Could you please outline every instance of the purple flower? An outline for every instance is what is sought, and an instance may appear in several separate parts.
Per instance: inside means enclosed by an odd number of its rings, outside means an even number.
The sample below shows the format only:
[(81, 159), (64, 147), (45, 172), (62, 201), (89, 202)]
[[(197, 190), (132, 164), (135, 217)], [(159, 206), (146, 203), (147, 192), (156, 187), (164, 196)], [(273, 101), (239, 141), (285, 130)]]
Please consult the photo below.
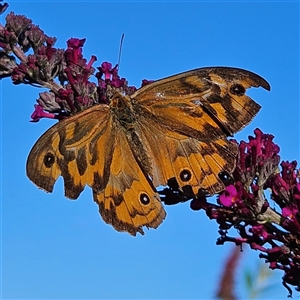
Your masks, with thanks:
[(154, 80), (150, 80), (144, 79), (142, 81), (142, 86), (141, 84), (142, 87), (151, 83), (155, 81)]
[(298, 207), (294, 204), (293, 204), (288, 207), (286, 207), (282, 208), (282, 216), (287, 218), (291, 220), (295, 219), (296, 218), (296, 214), (300, 213), (299, 212), (299, 211)]
[(86, 40), (87, 39), (70, 38), (67, 42), (68, 49), (66, 51), (66, 55), (70, 56), (69, 57), (69, 60), (73, 60), (71, 61), (75, 64), (77, 64), (79, 60), (82, 56), (82, 48)]
[(219, 202), (223, 205), (227, 207), (229, 207), (233, 205), (236, 201), (238, 198), (238, 194), (237, 190), (234, 185), (230, 185), (226, 187), (224, 191), (220, 194), (219, 198)]
[(48, 113), (44, 111), (42, 106), (38, 104), (34, 105), (35, 109), (33, 113), (31, 114), (31, 118), (32, 118), (31, 122), (37, 122), (42, 118), (46, 118), (55, 119), (57, 118), (55, 114), (51, 113)]
[(104, 80), (110, 80), (111, 76), (111, 74), (112, 64), (108, 62), (104, 62), (100, 65), (102, 66), (97, 69), (100, 71), (99, 77), (103, 77), (101, 76), (104, 75)]

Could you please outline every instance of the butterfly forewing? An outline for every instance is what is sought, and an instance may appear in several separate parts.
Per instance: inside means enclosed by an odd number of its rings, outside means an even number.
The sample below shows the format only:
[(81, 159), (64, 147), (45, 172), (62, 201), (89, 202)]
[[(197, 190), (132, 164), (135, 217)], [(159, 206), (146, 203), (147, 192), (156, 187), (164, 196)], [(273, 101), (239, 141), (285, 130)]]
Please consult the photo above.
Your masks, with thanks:
[(160, 124), (167, 126), (173, 130), (193, 137), (202, 141), (208, 141), (222, 137), (231, 135), (238, 131), (248, 124), (258, 112), (260, 108), (258, 104), (245, 94), (247, 88), (260, 86), (268, 90), (270, 89), (269, 84), (261, 77), (251, 72), (242, 69), (222, 67), (217, 67), (213, 68), (202, 68), (183, 73), (160, 80), (150, 84), (140, 89), (132, 96), (133, 101), (137, 106), (142, 106), (147, 113)]
[[(42, 135), (33, 147), (28, 157), (26, 168), (27, 176), (36, 184), (41, 188), (48, 192), (52, 192), (54, 184), (60, 174), (64, 179), (65, 195), (72, 199), (76, 199), (83, 189), (85, 185), (93, 186), (94, 182), (94, 173), (99, 173), (103, 176), (107, 159), (105, 154), (110, 151), (109, 147), (114, 145), (108, 144), (102, 149), (97, 149), (94, 145), (96, 136), (97, 140), (106, 135), (113, 140), (108, 127), (109, 122), (109, 107), (103, 105), (88, 109), (79, 114), (61, 121), (53, 126)], [(97, 167), (95, 171), (94, 166), (97, 162)]]

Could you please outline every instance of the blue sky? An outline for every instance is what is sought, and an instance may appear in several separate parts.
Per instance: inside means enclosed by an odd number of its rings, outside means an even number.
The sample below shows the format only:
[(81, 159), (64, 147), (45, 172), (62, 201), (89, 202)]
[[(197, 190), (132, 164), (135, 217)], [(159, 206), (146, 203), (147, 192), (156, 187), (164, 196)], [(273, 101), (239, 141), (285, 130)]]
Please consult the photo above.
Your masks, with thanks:
[[(42, 90), (28, 86), (13, 86), (7, 78), (1, 81), (2, 129), (2, 299), (213, 299), (224, 260), (232, 249), (232, 245), (215, 246), (218, 228), (214, 221), (209, 221), (203, 211), (193, 212), (187, 203), (166, 207), (167, 217), (159, 229), (146, 231), (145, 236), (132, 237), (125, 233), (118, 233), (100, 219), (97, 205), (93, 202), (90, 189), (86, 188), (77, 201), (64, 199), (62, 181), (58, 181), (52, 194), (47, 194), (35, 187), (25, 175), (25, 166), (28, 153), (39, 136), (54, 123), (50, 119), (34, 124), (29, 122), (35, 101)], [(280, 145), (282, 160), (299, 160), (299, 2), (238, 2), (73, 2), (11, 1), (9, 10), (28, 16), (49, 35), (58, 38), (57, 47), (64, 48), (69, 37), (87, 38), (83, 56), (97, 55), (99, 65), (103, 61), (117, 62), (121, 34), (125, 34), (119, 75), (128, 79), (130, 85), (139, 86), (142, 79), (157, 79), (191, 69), (207, 66), (230, 66), (248, 69), (264, 77), (271, 84), (271, 93), (261, 89), (250, 90), (249, 94), (262, 105), (262, 109), (252, 123), (235, 136), (238, 140), (245, 139), (257, 127), (275, 136), (275, 142)], [(247, 298), (243, 283), (243, 272), (249, 268), (255, 270), (259, 262), (258, 252), (251, 251), (245, 246), (239, 272), (237, 289), (240, 299)], [(285, 299), (287, 292), (280, 284), (282, 273), (274, 272), (275, 287), (261, 298)]]

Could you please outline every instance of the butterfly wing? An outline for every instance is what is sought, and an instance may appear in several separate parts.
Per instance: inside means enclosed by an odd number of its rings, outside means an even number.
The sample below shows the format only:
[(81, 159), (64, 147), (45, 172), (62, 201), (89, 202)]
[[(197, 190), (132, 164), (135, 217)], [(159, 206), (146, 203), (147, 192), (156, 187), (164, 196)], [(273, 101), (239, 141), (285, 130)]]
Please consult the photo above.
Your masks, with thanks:
[(122, 130), (120, 130), (116, 136), (116, 141), (112, 156), (110, 173), (106, 187), (104, 191), (94, 192), (94, 199), (99, 205), (99, 210), (101, 215), (105, 222), (111, 224), (117, 231), (126, 231), (135, 236), (137, 232), (144, 234), (142, 226), (150, 228), (157, 228), (164, 219), (166, 214), (161, 204), (159, 196), (150, 179), (141, 166), (136, 162), (138, 161), (135, 157)]
[[(77, 199), (86, 184), (93, 188), (95, 184), (95, 177), (100, 177), (102, 182), (98, 179), (97, 185), (105, 186), (105, 173), (109, 172), (110, 162), (106, 157), (113, 147), (114, 141), (112, 126), (109, 116), (109, 107), (105, 105), (99, 106), (86, 110), (81, 113), (61, 121), (53, 126), (42, 135), (32, 148), (27, 160), (26, 171), (29, 178), (39, 187), (48, 192), (52, 192), (55, 183), (59, 176), (62, 176), (64, 180), (65, 196), (71, 199)], [(101, 144), (103, 147), (98, 148)]]
[(126, 231), (134, 235), (138, 232), (142, 232), (142, 225), (155, 228), (161, 223), (165, 216), (165, 212), (162, 206), (158, 195), (147, 175), (143, 173), (129, 146), (124, 131), (119, 129), (111, 116), (109, 105), (97, 105), (74, 116), (61, 121), (44, 133), (33, 147), (29, 155), (26, 168), (28, 177), (38, 186), (48, 192), (52, 192), (55, 183), (59, 176), (63, 177), (66, 198), (77, 199), (86, 184), (93, 189), (94, 199), (99, 205), (101, 215), (107, 223), (112, 224), (114, 228), (120, 231)]
[(261, 86), (268, 90), (270, 86), (263, 78), (251, 72), (240, 69), (223, 67), (221, 68), (201, 68), (156, 81), (138, 90), (132, 97), (133, 106), (139, 115), (138, 121), (135, 129), (145, 142), (145, 146), (153, 164), (152, 174), (154, 185), (165, 185), (169, 179), (175, 177), (180, 187), (191, 186), (195, 195), (200, 187), (211, 194), (219, 192), (225, 187), (219, 175), (222, 170), (232, 174), (238, 150), (236, 145), (225, 138), (236, 132), (249, 123), (261, 107), (245, 94), (247, 88)]
[(246, 90), (251, 87), (262, 87), (270, 91), (270, 85), (261, 77), (251, 72), (241, 69), (225, 67), (213, 67), (211, 68), (202, 68), (183, 73), (160, 80), (154, 82), (138, 90), (132, 97), (133, 101), (137, 106), (137, 110), (143, 110), (142, 114), (147, 113), (159, 123), (179, 133), (193, 137), (200, 141), (209, 141), (214, 140), (220, 137), (229, 136), (240, 130), (250, 122), (260, 109), (260, 106), (245, 94)]
[(209, 142), (206, 141), (202, 142), (195, 139), (171, 130), (147, 118), (141, 118), (136, 130), (142, 138), (148, 154), (152, 161), (152, 175), (154, 186), (166, 185), (169, 179), (174, 177), (180, 188), (188, 194), (191, 193), (185, 188), (191, 187), (195, 195), (201, 188), (212, 195), (219, 192), (225, 188), (222, 179), (218, 176), (221, 171), (230, 173), (234, 170), (238, 150), (236, 144), (224, 138), (220, 138)]

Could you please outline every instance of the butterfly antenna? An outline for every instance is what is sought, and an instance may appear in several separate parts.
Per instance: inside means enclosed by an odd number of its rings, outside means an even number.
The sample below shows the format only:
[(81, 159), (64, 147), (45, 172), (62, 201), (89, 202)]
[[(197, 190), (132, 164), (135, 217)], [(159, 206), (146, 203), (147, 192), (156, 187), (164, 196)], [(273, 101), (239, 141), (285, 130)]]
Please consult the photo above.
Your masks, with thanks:
[(119, 52), (118, 59), (118, 72), (119, 70), (121, 56), (122, 48), (124, 37), (124, 32), (121, 37), (120, 44)]

